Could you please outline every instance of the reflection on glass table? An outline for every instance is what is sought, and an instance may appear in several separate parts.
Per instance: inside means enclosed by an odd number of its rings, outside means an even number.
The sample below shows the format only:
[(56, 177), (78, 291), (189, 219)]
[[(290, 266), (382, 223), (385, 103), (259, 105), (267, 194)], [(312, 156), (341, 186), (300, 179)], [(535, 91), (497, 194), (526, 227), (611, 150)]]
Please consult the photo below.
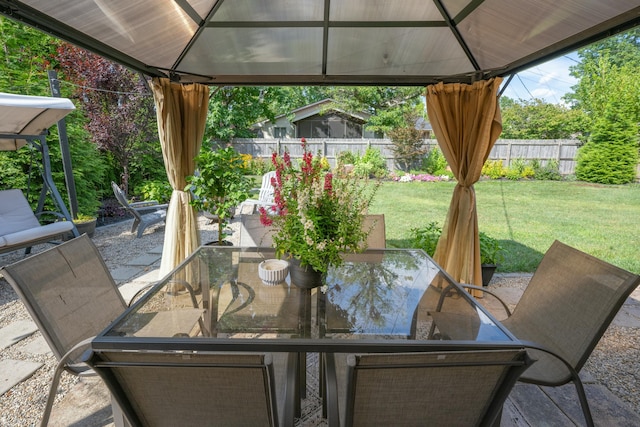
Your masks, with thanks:
[(394, 351), (414, 351), (460, 343), (471, 346), (498, 344), (517, 344), (512, 336), (428, 256), (421, 250), (397, 249), (370, 250), (361, 254), (345, 255), (345, 262), (339, 268), (331, 267), (325, 279), (325, 286), (311, 290), (299, 288), (287, 277), (281, 284), (264, 284), (257, 273), (260, 261), (276, 257), (271, 248), (256, 248), (203, 246), (130, 308), (93, 342), (94, 351), (100, 348), (208, 350), (288, 351), (309, 352)]

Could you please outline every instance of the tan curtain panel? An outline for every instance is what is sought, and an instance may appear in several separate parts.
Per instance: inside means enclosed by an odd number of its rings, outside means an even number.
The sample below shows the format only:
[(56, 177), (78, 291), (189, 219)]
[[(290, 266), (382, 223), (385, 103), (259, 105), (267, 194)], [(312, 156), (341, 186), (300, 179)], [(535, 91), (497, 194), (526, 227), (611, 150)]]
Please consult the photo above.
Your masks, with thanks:
[(197, 220), (197, 212), (190, 205), (191, 193), (183, 191), (186, 185), (186, 177), (193, 174), (195, 169), (194, 158), (199, 152), (204, 134), (208, 105), (209, 87), (198, 84), (185, 85), (173, 82), (165, 78), (153, 78), (152, 85), (157, 114), (158, 128), (166, 172), (173, 190), (167, 214), (163, 251), (160, 272), (161, 277), (167, 274), (196, 249), (200, 244)]
[(440, 83), (428, 86), (426, 96), (428, 116), (441, 149), (458, 182), (454, 191), (441, 236), (433, 258), (455, 279), (459, 282), (481, 286), (482, 282), (475, 192), (472, 185), (479, 180), (482, 167), (502, 130), (501, 119), (497, 94), (502, 78), (495, 78), (487, 81), (480, 81), (470, 85), (456, 83), (448, 84)]

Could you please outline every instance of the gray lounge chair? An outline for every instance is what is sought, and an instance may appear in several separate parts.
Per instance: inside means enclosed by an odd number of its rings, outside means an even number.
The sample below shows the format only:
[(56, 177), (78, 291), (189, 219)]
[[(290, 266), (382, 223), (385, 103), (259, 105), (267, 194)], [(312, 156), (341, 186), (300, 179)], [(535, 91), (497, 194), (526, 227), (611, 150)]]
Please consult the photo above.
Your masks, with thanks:
[[(50, 242), (69, 233), (78, 234), (72, 221), (57, 221), (45, 225), (41, 225), (21, 190), (17, 189), (0, 191), (0, 253), (9, 252), (23, 248), (29, 248), (40, 243)], [(61, 219), (57, 215), (56, 220)]]
[(505, 349), (501, 350), (457, 351), (439, 351), (431, 353), (403, 353), (348, 355), (330, 354), (325, 356), (327, 389), (327, 415), (329, 426), (436, 426), (483, 426), (498, 425), (504, 402), (518, 377), (532, 362), (524, 349)]
[[(516, 337), (529, 345), (531, 356), (538, 360), (535, 365), (521, 376), (520, 381), (545, 386), (560, 386), (573, 381), (576, 388), (586, 422), (592, 427), (593, 422), (583, 385), (578, 374), (593, 350), (624, 302), (640, 282), (640, 277), (559, 242), (555, 241), (546, 253), (514, 310), (511, 314), (507, 305), (501, 301), (509, 316), (503, 323)], [(486, 288), (462, 285), (468, 288), (479, 289), (498, 298), (496, 294)]]
[(102, 351), (91, 353), (88, 362), (103, 379), (132, 425), (161, 427), (218, 425), (227, 427), (242, 426), (293, 426), (293, 394), (289, 394), (294, 388), (295, 375), (287, 371), (287, 361), (295, 368), (295, 354), (288, 355), (288, 361), (284, 354), (218, 353), (133, 352)]
[(133, 233), (137, 231), (137, 237), (140, 238), (143, 234), (145, 229), (150, 226), (160, 222), (164, 222), (166, 218), (166, 211), (169, 204), (159, 204), (156, 200), (129, 203), (124, 193), (115, 182), (112, 182), (112, 187), (117, 200), (122, 205), (124, 209), (134, 217), (134, 220), (131, 232)]

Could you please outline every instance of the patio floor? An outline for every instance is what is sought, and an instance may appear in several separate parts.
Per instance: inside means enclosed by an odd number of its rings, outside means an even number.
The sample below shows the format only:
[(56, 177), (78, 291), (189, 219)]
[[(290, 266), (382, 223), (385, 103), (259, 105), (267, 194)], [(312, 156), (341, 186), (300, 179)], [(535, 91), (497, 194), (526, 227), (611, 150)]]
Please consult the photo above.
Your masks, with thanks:
[[(502, 426), (558, 426), (585, 425), (573, 385), (551, 388), (522, 384), (517, 384), (505, 405), (502, 420)], [(54, 405), (50, 425), (55, 426), (114, 426), (109, 395), (100, 379), (96, 377), (82, 378), (65, 396), (62, 400)], [(636, 413), (625, 403), (600, 384), (587, 372), (583, 370), (582, 376), (595, 422), (597, 426), (640, 426), (640, 414)], [(162, 247), (156, 247), (111, 272), (119, 286), (126, 300), (139, 289), (149, 283), (157, 281), (157, 271)], [(307, 376), (308, 384), (307, 398), (303, 403), (303, 414), (295, 426), (322, 426), (327, 425), (320, 415), (320, 400), (317, 394), (318, 371), (317, 366), (318, 354), (311, 354), (308, 358)], [(615, 321), (626, 326), (640, 327), (640, 290), (636, 290), (620, 312)], [(7, 327), (0, 329), (0, 341), (6, 340), (6, 345), (13, 345), (16, 341), (12, 341), (11, 335), (25, 337), (36, 331), (28, 325), (14, 325), (15, 331), (10, 331)], [(516, 304), (521, 292), (517, 289), (504, 289), (502, 296), (511, 304)], [(41, 348), (33, 351), (49, 351), (44, 343)]]

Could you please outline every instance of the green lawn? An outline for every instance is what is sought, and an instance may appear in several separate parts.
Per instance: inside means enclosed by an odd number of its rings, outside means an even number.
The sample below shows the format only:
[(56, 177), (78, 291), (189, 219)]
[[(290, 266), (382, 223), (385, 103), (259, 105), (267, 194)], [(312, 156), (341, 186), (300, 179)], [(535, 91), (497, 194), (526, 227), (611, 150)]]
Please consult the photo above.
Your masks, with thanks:
[[(499, 239), (506, 250), (505, 259), (497, 271), (508, 272), (533, 272), (551, 243), (556, 239), (630, 271), (640, 274), (640, 185), (613, 186), (597, 185), (579, 182), (530, 181), (483, 181), (475, 185), (480, 229), (492, 237)], [(443, 226), (455, 182), (383, 182), (371, 207), (370, 213), (385, 213), (387, 241), (388, 247), (409, 247), (410, 229), (425, 226), (434, 220)]]

